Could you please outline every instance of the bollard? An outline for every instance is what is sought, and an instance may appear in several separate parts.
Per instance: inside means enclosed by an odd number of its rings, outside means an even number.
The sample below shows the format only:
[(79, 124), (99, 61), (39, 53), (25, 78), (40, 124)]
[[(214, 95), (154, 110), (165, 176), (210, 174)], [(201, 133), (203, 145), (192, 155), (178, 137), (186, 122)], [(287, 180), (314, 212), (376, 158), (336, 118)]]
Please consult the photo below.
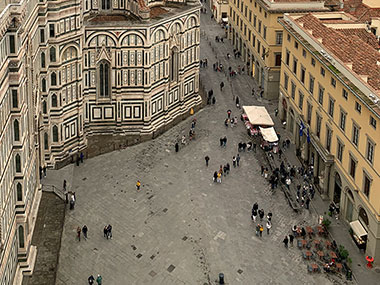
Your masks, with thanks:
[(219, 284), (225, 284), (224, 279), (224, 274), (223, 273), (219, 273)]

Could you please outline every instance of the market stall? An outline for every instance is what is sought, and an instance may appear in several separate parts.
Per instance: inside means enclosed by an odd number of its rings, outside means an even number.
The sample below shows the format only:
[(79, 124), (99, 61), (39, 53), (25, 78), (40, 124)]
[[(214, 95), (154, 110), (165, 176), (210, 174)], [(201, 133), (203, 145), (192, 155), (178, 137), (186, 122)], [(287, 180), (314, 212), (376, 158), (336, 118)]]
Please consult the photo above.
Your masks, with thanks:
[(261, 147), (265, 150), (273, 150), (274, 154), (278, 152), (278, 137), (274, 128), (272, 127), (265, 128), (259, 127), (260, 132), (262, 136), (262, 140)]
[(264, 106), (243, 106), (243, 113), (241, 117), (246, 126), (248, 134), (252, 136), (256, 136), (259, 132), (259, 127), (270, 127), (274, 126), (274, 124), (267, 110)]

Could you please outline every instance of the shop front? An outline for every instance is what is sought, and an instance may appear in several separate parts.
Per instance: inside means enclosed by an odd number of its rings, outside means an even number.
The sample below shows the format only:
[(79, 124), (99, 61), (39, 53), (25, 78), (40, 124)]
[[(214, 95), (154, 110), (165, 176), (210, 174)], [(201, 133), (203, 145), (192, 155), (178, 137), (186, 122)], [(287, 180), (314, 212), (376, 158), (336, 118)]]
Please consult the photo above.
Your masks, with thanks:
[(358, 248), (364, 251), (366, 250), (367, 238), (367, 234), (368, 234), (366, 230), (358, 219), (354, 221), (350, 222), (351, 231), (351, 235), (354, 241)]

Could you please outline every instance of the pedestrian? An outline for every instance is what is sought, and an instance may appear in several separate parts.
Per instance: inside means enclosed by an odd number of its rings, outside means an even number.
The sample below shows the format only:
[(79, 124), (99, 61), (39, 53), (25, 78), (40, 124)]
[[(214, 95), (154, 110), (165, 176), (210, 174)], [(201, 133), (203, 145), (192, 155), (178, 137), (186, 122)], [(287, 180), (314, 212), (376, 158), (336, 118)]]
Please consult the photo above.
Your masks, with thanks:
[(278, 113), (278, 109), (276, 107), (275, 111), (275, 115), (277, 118)]
[(308, 196), (306, 199), (306, 209), (309, 209), (310, 199)]
[(227, 168), (227, 174), (229, 174), (230, 168), (230, 164), (228, 162), (226, 166)]
[(77, 235), (78, 241), (80, 241), (81, 229), (78, 225), (77, 230)]
[(272, 226), (270, 221), (267, 221), (266, 226), (267, 231), (267, 235), (269, 235), (270, 231), (270, 230)]
[(67, 183), (65, 179), (63, 182), (63, 190), (66, 191)]
[(264, 178), (267, 179), (269, 174), (269, 172), (268, 168), (265, 168), (264, 173)]
[(260, 230), (259, 228), (260, 232), (260, 237), (262, 237), (262, 234), (264, 230), (263, 225), (260, 225)]
[(46, 174), (47, 170), (46, 165), (44, 165), (43, 170), (44, 177), (46, 178)]
[(256, 209), (252, 209), (251, 220), (252, 218), (253, 222), (256, 222), (257, 214), (257, 210)]
[(105, 237), (108, 239), (108, 230), (107, 225), (106, 225), (103, 230), (104, 236)]
[(260, 230), (260, 225), (259, 223), (256, 227), (256, 236), (259, 236)]
[(96, 281), (98, 285), (102, 285), (102, 279), (101, 275), (98, 274)]
[(73, 195), (71, 195), (70, 204), (70, 210), (73, 210), (75, 206), (75, 196)]
[(272, 213), (270, 211), (267, 215), (267, 220), (271, 222), (272, 217)]
[(217, 175), (217, 181), (218, 183), (222, 183), (222, 177), (221, 179), (222, 175), (221, 172), (218, 172)]
[(89, 285), (92, 285), (94, 283), (95, 279), (93, 275), (91, 275), (88, 277), (88, 281)]
[(81, 163), (83, 163), (84, 157), (84, 155), (82, 151), (80, 154), (80, 159)]
[(212, 104), (215, 105), (216, 101), (215, 97), (212, 97)]
[(290, 177), (287, 177), (286, 180), (286, 186), (289, 190), (291, 184), (291, 180)]
[(112, 239), (112, 226), (109, 224), (107, 227), (107, 237), (111, 239)]
[(253, 150), (256, 154), (256, 148), (257, 144), (255, 143), (253, 143)]
[(289, 240), (288, 241), (288, 236), (285, 236), (284, 240), (283, 241), (285, 248), (288, 248), (288, 244)]
[(76, 161), (76, 165), (79, 166), (80, 162), (80, 158), (81, 157), (77, 156)]
[(262, 221), (264, 217), (264, 211), (265, 210), (261, 209), (257, 212), (259, 213), (260, 221)]
[(140, 189), (141, 184), (140, 180), (137, 180), (136, 184), (136, 188), (138, 192)]
[(206, 165), (208, 168), (210, 158), (208, 158), (210, 157), (206, 155), (205, 158)]
[(232, 112), (230, 109), (228, 110), (227, 111), (228, 118), (229, 120)]
[(240, 165), (240, 156), (238, 153), (236, 157), (236, 161), (238, 168)]
[(175, 152), (178, 152), (179, 150), (179, 145), (177, 141), (175, 144)]
[(295, 235), (291, 234), (289, 235), (289, 239), (291, 247), (293, 247), (294, 236)]
[(86, 240), (87, 238), (88, 229), (86, 225), (84, 225), (82, 229), (83, 235)]
[(263, 165), (261, 165), (261, 176), (264, 176), (264, 171), (265, 169)]
[(239, 106), (240, 101), (238, 96), (237, 96), (235, 101), (237, 109), (238, 107), (239, 109), (240, 104)]
[(258, 204), (256, 201), (253, 205), (252, 209), (256, 210), (257, 212), (258, 208)]
[(236, 158), (237, 157), (233, 156), (233, 167), (236, 168)]
[(220, 90), (223, 91), (224, 84), (223, 80), (220, 84)]

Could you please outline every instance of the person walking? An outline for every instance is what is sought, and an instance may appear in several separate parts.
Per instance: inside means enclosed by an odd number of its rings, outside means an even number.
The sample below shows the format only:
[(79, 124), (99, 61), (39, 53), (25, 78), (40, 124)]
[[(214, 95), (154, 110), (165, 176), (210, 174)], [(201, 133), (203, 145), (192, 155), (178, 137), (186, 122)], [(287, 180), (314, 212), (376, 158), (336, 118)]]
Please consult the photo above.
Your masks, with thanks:
[(240, 165), (240, 156), (238, 153), (236, 157), (237, 166), (239, 167)]
[(79, 242), (80, 242), (81, 230), (81, 229), (78, 225), (77, 230), (77, 237)]
[(233, 167), (236, 168), (236, 158), (237, 157), (233, 156)]
[(269, 235), (270, 231), (270, 230), (272, 226), (270, 221), (267, 221), (266, 226), (267, 231), (267, 235)]
[(262, 209), (261, 208), (258, 212), (260, 219), (260, 221), (262, 221), (264, 217), (264, 210)]
[(291, 247), (293, 247), (294, 236), (295, 235), (291, 234), (289, 235), (289, 239)]
[(220, 84), (220, 91), (223, 91), (224, 84), (223, 80)]
[(82, 151), (80, 154), (80, 159), (81, 163), (83, 163), (84, 157), (84, 155)]
[(233, 112), (229, 109), (230, 110), (227, 110), (228, 119), (232, 118), (231, 117), (231, 113)]
[(263, 225), (260, 225), (260, 237), (262, 237), (262, 234), (264, 230)]
[(210, 158), (208, 158), (210, 157), (206, 155), (205, 158), (206, 165), (208, 168)]
[(136, 188), (138, 192), (140, 189), (141, 184), (140, 180), (137, 180), (136, 184)]
[(106, 225), (103, 230), (104, 236), (105, 237), (108, 239), (108, 230), (107, 225)]
[(175, 152), (178, 152), (179, 150), (179, 145), (177, 141), (175, 144)]
[(86, 225), (84, 225), (82, 229), (83, 235), (86, 240), (87, 238), (88, 229)]
[(306, 209), (309, 209), (310, 202), (310, 198), (308, 196), (306, 199)]
[(217, 179), (218, 175), (217, 171), (215, 171), (213, 177), (213, 181), (216, 182), (217, 182)]
[(112, 226), (109, 224), (107, 227), (107, 238), (113, 239), (112, 238)]
[(67, 183), (67, 182), (65, 179), (63, 182), (63, 190), (66, 191)]
[(222, 183), (222, 177), (221, 179), (222, 175), (220, 171), (217, 173), (217, 181), (218, 183)]
[(285, 248), (288, 248), (288, 244), (289, 240), (288, 241), (288, 236), (285, 236), (284, 240), (283, 241)]
[(100, 274), (98, 274), (96, 281), (98, 285), (102, 285), (102, 278)]
[(264, 176), (264, 171), (265, 169), (263, 165), (261, 165), (261, 176)]
[(252, 209), (251, 220), (252, 218), (253, 222), (256, 222), (257, 214), (257, 210), (256, 209)]
[(88, 281), (89, 285), (95, 284), (94, 283), (95, 279), (93, 275), (91, 275), (88, 277)]
[(259, 236), (260, 230), (260, 224), (257, 224), (256, 229), (256, 236)]

